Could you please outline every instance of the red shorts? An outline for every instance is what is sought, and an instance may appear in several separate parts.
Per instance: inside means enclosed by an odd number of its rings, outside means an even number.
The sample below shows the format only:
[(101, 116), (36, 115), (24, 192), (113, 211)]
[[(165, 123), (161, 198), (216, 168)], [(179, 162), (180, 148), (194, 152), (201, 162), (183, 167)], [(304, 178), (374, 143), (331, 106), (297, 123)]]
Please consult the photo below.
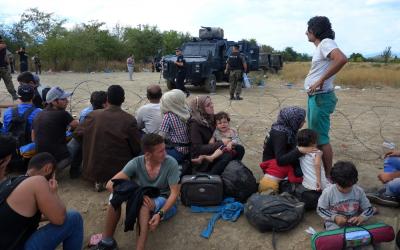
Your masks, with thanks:
[(281, 179), (285, 179), (287, 176), (290, 183), (302, 183), (303, 178), (295, 176), (294, 172), (294, 168), (291, 165), (279, 166), (276, 160), (277, 159), (272, 159), (263, 162), (259, 164), (264, 173)]

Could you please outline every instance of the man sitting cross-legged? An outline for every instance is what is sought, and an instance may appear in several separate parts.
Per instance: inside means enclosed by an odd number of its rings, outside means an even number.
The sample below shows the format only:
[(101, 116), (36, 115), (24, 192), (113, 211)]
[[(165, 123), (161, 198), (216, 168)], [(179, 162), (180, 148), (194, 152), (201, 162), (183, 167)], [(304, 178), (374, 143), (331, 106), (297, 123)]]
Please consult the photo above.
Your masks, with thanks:
[[(109, 181), (106, 186), (107, 190), (113, 192), (113, 179), (133, 180), (142, 187), (155, 187), (159, 189), (161, 194), (159, 197), (152, 199), (144, 195), (143, 202), (140, 208), (138, 219), (138, 225), (136, 245), (136, 249), (144, 249), (149, 230), (154, 231), (160, 222), (168, 219), (177, 213), (176, 201), (179, 193), (179, 174), (178, 163), (173, 157), (166, 155), (164, 140), (160, 135), (154, 134), (145, 134), (142, 139), (142, 147), (144, 154), (133, 159), (126, 164), (126, 166)], [(108, 206), (105, 229), (102, 240), (92, 250), (100, 250), (118, 249), (117, 244), (113, 237), (117, 225), (121, 215), (121, 207), (115, 209), (110, 203)]]
[[(36, 155), (30, 160), (27, 172), (25, 176), (12, 177), (3, 181), (0, 185), (0, 249), (56, 249), (59, 244), (63, 243), (63, 250), (73, 250), (82, 249), (83, 235), (83, 221), (81, 215), (75, 211), (66, 211), (65, 206), (57, 194), (57, 182), (55, 179), (56, 160), (51, 154), (44, 152)], [(39, 221), (50, 221), (47, 225), (43, 226), (38, 229)]]

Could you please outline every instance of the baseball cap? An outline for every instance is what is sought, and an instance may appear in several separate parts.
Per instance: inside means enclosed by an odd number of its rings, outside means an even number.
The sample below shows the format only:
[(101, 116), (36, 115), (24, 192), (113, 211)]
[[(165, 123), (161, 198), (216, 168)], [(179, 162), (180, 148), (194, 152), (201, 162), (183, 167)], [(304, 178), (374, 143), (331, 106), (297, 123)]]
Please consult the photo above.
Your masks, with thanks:
[(20, 84), (17, 92), (20, 97), (23, 97), (29, 99), (33, 98), (34, 94), (34, 89), (31, 85), (27, 84)]
[(46, 102), (49, 103), (50, 103), (56, 100), (57, 99), (64, 99), (69, 97), (73, 94), (72, 93), (66, 92), (64, 90), (57, 86), (53, 87), (48, 91), (48, 92), (46, 96)]
[(179, 47), (178, 47), (174, 50), (177, 51), (181, 51), (183, 50)]

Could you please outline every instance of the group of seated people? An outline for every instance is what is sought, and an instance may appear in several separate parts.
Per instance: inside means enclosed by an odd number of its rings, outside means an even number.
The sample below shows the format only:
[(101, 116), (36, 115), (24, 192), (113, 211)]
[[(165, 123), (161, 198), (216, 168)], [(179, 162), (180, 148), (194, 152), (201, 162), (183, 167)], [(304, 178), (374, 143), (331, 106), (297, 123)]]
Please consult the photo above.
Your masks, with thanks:
[[(107, 190), (111, 193), (103, 232), (100, 240), (92, 249), (118, 249), (117, 244), (113, 237), (116, 227), (121, 216), (121, 200), (127, 188), (136, 192), (140, 198), (136, 212), (129, 216), (131, 223), (124, 222), (126, 227), (132, 229), (137, 217), (137, 249), (144, 249), (149, 231), (154, 230), (161, 221), (171, 218), (177, 211), (176, 203), (180, 192), (179, 181), (185, 164), (190, 165), (192, 171), (220, 175), (231, 160), (242, 160), (245, 151), (237, 131), (230, 127), (230, 116), (225, 112), (215, 113), (212, 99), (204, 94), (190, 100), (188, 105), (185, 93), (176, 89), (163, 94), (159, 85), (149, 85), (147, 89), (148, 103), (138, 109), (135, 116), (120, 109), (125, 100), (125, 90), (119, 85), (111, 85), (106, 91), (96, 91), (91, 94), (91, 105), (83, 110), (78, 121), (66, 110), (69, 94), (59, 87), (53, 87), (44, 92), (34, 80), (21, 82), (18, 91), (21, 103), (4, 111), (2, 134), (0, 138), (0, 195), (0, 212), (1, 218), (0, 231), (8, 233), (0, 234), (0, 249), (53, 249), (62, 242), (65, 249), (81, 249), (83, 238), (83, 223), (81, 215), (75, 211), (67, 211), (57, 192), (56, 170), (70, 166), (70, 178), (77, 178), (81, 176), (94, 184), (96, 191)], [(377, 212), (371, 205), (363, 189), (357, 186), (358, 174), (356, 167), (350, 162), (337, 162), (333, 167), (323, 166), (316, 132), (309, 129), (301, 129), (305, 122), (306, 114), (304, 109), (297, 107), (287, 107), (280, 110), (277, 121), (273, 125), (265, 141), (261, 167), (264, 173), (259, 185), (259, 192), (267, 195), (279, 192), (284, 181), (294, 185), (294, 195), (301, 199), (308, 197), (307, 203), (324, 219), (326, 230), (350, 224), (359, 225)], [(378, 178), (387, 185), (384, 190), (368, 196), (371, 200), (380, 204), (399, 205), (398, 201), (400, 177), (399, 152), (387, 153), (384, 172)], [(16, 150), (21, 144), (34, 142), (36, 155), (22, 162), (27, 166), (26, 174), (20, 177), (6, 178), (14, 162), (19, 160)], [(25, 132), (30, 135), (17, 141), (11, 125), (15, 120), (15, 110), (21, 119), (26, 117)], [(73, 131), (73, 138), (67, 142), (66, 130)], [(138, 186), (129, 186), (126, 180), (134, 180)], [(40, 221), (50, 221), (46, 226), (38, 227)], [(144, 189), (153, 186), (157, 191)], [(58, 237), (48, 237), (49, 233)]]

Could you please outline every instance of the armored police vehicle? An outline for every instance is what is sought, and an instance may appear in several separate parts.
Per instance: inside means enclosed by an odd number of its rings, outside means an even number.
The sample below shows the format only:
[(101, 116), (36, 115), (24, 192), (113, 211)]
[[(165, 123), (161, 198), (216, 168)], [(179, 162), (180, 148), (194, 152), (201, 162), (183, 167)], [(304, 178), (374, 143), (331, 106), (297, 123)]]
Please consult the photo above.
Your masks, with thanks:
[[(181, 46), (183, 55), (186, 62), (185, 68), (186, 70), (186, 74), (185, 85), (190, 84), (196, 86), (203, 86), (205, 90), (211, 93), (215, 92), (217, 82), (227, 81), (229, 76), (224, 73), (227, 58), (231, 54), (234, 43), (239, 44), (241, 53), (245, 56), (248, 66), (248, 71), (258, 70), (259, 54), (259, 48), (258, 46), (247, 41), (243, 41), (235, 42), (224, 39), (224, 31), (220, 28), (202, 27), (199, 31), (199, 38), (195, 38), (191, 41), (185, 43)], [(163, 63), (163, 76), (167, 83), (168, 89), (173, 89), (174, 87), (176, 72), (177, 69), (175, 65), (176, 57), (175, 55), (164, 56)]]

